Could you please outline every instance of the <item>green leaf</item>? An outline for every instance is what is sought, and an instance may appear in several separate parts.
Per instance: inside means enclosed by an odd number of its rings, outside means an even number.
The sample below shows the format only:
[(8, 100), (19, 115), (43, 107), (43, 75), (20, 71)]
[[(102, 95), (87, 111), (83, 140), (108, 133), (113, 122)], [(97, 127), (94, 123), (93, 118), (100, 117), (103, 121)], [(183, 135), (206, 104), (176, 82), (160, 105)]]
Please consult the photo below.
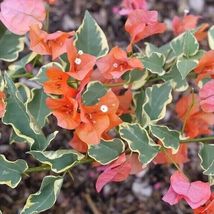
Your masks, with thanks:
[(213, 26), (209, 29), (208, 34), (208, 40), (209, 46), (211, 50), (214, 50), (214, 26)]
[(167, 126), (153, 125), (150, 128), (152, 135), (159, 139), (163, 144), (164, 147), (172, 149), (173, 154), (177, 153), (178, 150), (180, 145), (180, 134), (179, 132), (174, 130), (170, 130)]
[(101, 57), (107, 54), (109, 50), (108, 43), (106, 37), (104, 33), (95, 20), (89, 13), (90, 12), (86, 11), (83, 21), (76, 33), (76, 35), (75, 44), (78, 49), (84, 51), (82, 52), (87, 53), (93, 55), (97, 57)]
[(140, 88), (146, 83), (146, 79), (148, 76), (148, 71), (145, 70), (145, 71), (135, 69), (129, 72), (126, 72), (122, 77), (123, 81), (124, 79), (126, 83), (125, 82), (124, 88), (129, 88), (131, 84), (131, 89), (134, 90), (136, 90)]
[(196, 39), (192, 32), (186, 32), (173, 39), (171, 43), (171, 47), (176, 55), (178, 56), (183, 55), (187, 57), (190, 57), (196, 55), (199, 49), (199, 44)]
[(97, 81), (93, 81), (88, 84), (86, 89), (82, 96), (83, 100), (83, 104), (87, 106), (91, 106), (94, 105), (99, 102), (99, 99), (104, 96), (107, 92), (107, 90), (101, 82)]
[(18, 58), (19, 52), (23, 50), (24, 48), (24, 37), (16, 36), (18, 35), (13, 34), (7, 30), (5, 30), (5, 31), (1, 33), (0, 38), (0, 60), (6, 61), (9, 62), (15, 61)]
[(115, 138), (111, 140), (105, 140), (101, 139), (100, 143), (96, 145), (90, 145), (89, 149), (88, 150), (88, 155), (95, 160), (101, 164), (104, 165), (108, 164), (117, 159), (122, 152), (124, 152), (125, 148), (125, 147), (124, 143), (119, 139)]
[(30, 195), (27, 200), (27, 201), (22, 211), (21, 210), (21, 214), (35, 214), (40, 213), (49, 209), (54, 205), (56, 201), (60, 191), (63, 181), (63, 177), (59, 176), (46, 176), (43, 180), (40, 188), (38, 192)]
[(33, 52), (31, 52), (31, 53), (27, 55), (19, 60), (15, 62), (8, 67), (10, 74), (11, 75), (12, 75), (20, 71), (20, 70), (24, 70), (25, 72), (25, 68), (26, 64), (30, 63), (33, 59), (34, 60), (37, 55), (37, 53)]
[(165, 71), (163, 68), (163, 67), (165, 63), (165, 58), (162, 54), (154, 52), (150, 55), (151, 56), (145, 57), (142, 59), (143, 66), (144, 64), (145, 69), (149, 70), (151, 73), (158, 74), (160, 76), (164, 75)]
[(149, 117), (151, 121), (157, 121), (163, 119), (166, 113), (166, 107), (172, 100), (172, 96), (171, 94), (172, 88), (169, 82), (165, 82), (167, 83), (154, 85), (152, 87), (148, 87), (146, 90), (146, 102), (143, 106), (144, 111), (146, 111), (142, 113), (144, 114), (146, 113)]
[(214, 152), (214, 144), (202, 144), (201, 147), (199, 154), (199, 156), (201, 160), (201, 166), (204, 171), (203, 173), (206, 175), (214, 175), (214, 160), (213, 156)]
[(13, 82), (6, 73), (5, 73), (4, 77), (7, 84), (7, 91), (8, 97), (6, 100), (7, 105), (6, 106), (6, 111), (2, 120), (4, 124), (9, 125), (11, 125), (17, 136), (24, 139), (29, 143), (31, 147), (37, 150), (43, 150), (48, 146), (48, 142), (44, 135), (42, 131), (38, 134), (32, 129), (31, 122), (31, 117), (27, 112), (26, 105), (18, 98), (21, 96), (15, 86)]
[(119, 126), (119, 131), (121, 138), (125, 140), (128, 144), (131, 151), (136, 152), (139, 154), (139, 159), (143, 164), (147, 164), (152, 161), (157, 154), (159, 150), (160, 147), (152, 141), (147, 132), (147, 131), (138, 124), (132, 124), (124, 123)]
[(176, 65), (174, 65), (170, 70), (169, 72), (168, 72), (163, 76), (161, 78), (166, 81), (169, 81), (173, 89), (174, 89), (179, 92), (185, 91), (189, 86), (187, 81), (186, 79), (182, 79), (181, 73), (179, 71)]
[(67, 170), (72, 167), (75, 163), (84, 158), (84, 155), (81, 154), (73, 150), (59, 150), (55, 151), (43, 151), (45, 152), (37, 151), (32, 151), (27, 153), (29, 153), (36, 159), (40, 162), (44, 164), (46, 164), (50, 166), (52, 171), (56, 173), (61, 173)]
[(179, 57), (179, 58), (177, 62), (177, 67), (182, 77), (182, 79), (185, 79), (188, 74), (197, 66), (198, 62), (196, 60), (183, 58), (184, 57)]
[(135, 114), (137, 122), (142, 126), (145, 127), (147, 126), (147, 117), (146, 117), (142, 114), (143, 110), (143, 105), (146, 101), (145, 92), (146, 91), (142, 90), (137, 92), (134, 94), (133, 100), (135, 108)]
[(47, 108), (46, 104), (46, 100), (47, 96), (44, 92), (43, 89), (33, 89), (32, 92), (32, 98), (27, 104), (27, 108), (33, 116), (33, 117), (36, 121), (36, 123), (40, 126), (38, 127), (43, 127), (45, 124), (47, 118), (50, 114), (51, 113), (49, 109)]
[(5, 184), (12, 188), (15, 188), (20, 182), (23, 174), (26, 169), (27, 171), (28, 166), (26, 162), (25, 161), (20, 159), (15, 161), (8, 161), (5, 157), (4, 155), (0, 155), (0, 184)]
[(19, 99), (24, 103), (26, 103), (31, 97), (32, 96), (31, 93), (30, 89), (25, 85), (21, 83), (16, 83), (16, 87), (19, 93), (17, 94)]
[(150, 56), (155, 52), (160, 54), (164, 56), (165, 59), (167, 59), (167, 61), (171, 61), (173, 56), (171, 56), (172, 48), (171, 50), (170, 43), (168, 43), (160, 47), (156, 47), (156, 46), (150, 43), (145, 43), (146, 47), (145, 49), (146, 55), (146, 56)]

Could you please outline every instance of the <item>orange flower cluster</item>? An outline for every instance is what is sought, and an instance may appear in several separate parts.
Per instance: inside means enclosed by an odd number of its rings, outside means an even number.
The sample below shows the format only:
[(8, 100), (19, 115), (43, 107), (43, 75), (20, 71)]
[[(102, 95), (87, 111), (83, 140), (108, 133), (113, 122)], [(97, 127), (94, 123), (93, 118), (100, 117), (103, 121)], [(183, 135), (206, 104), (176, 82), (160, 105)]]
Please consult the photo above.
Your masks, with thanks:
[[(95, 64), (97, 64), (98, 70), (100, 70), (106, 80), (111, 80), (118, 79), (126, 72), (136, 68), (139, 69), (143, 69), (143, 66), (139, 60), (135, 58), (128, 58), (126, 52), (117, 47), (113, 48), (110, 53), (100, 59), (96, 63), (96, 57), (79, 50), (74, 46), (72, 38), (64, 41), (70, 66), (69, 70), (66, 72), (55, 66), (49, 68), (46, 73), (48, 79), (44, 84), (44, 91), (48, 94), (56, 95), (58, 98), (48, 98), (46, 103), (53, 113), (57, 120), (60, 127), (71, 130), (75, 129), (74, 136), (70, 142), (70, 145), (79, 151), (83, 152), (87, 151), (87, 145), (99, 143), (101, 138), (109, 139), (112, 137), (107, 134), (109, 130), (119, 125), (122, 121), (119, 116), (124, 113), (128, 112), (130, 110), (131, 100), (131, 93), (129, 89), (123, 96), (117, 96), (118, 92), (109, 89), (105, 95), (101, 97), (98, 103), (92, 106), (87, 106), (82, 103), (81, 94), (84, 90), (85, 86), (89, 82), (94, 71)], [(37, 47), (41, 47), (39, 44)]]
[[(174, 17), (172, 22), (173, 32), (176, 36), (186, 31), (190, 30), (194, 30), (197, 26), (198, 21), (200, 17), (199, 16), (189, 15), (185, 15), (185, 16), (181, 18), (176, 16)], [(209, 24), (205, 23), (203, 24), (197, 28), (196, 33), (195, 31), (195, 36), (198, 41), (200, 41), (204, 40), (207, 36), (207, 30), (209, 26)]]
[(176, 109), (175, 109), (178, 116), (185, 124), (184, 123), (185, 129), (184, 127), (185, 132), (188, 137), (193, 138), (197, 137), (201, 135), (210, 135), (212, 132), (210, 128), (210, 126), (214, 124), (214, 114), (212, 113), (205, 112), (201, 109), (200, 104), (200, 99), (198, 95), (197, 94), (193, 94), (193, 95), (184, 96), (178, 101), (176, 105)]

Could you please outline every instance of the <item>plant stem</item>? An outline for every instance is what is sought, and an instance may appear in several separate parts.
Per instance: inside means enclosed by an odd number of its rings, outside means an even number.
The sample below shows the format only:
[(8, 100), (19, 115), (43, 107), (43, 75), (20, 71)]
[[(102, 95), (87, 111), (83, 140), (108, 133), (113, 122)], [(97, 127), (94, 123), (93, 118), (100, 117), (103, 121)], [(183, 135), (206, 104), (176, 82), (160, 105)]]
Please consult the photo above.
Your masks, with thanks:
[(45, 166), (43, 165), (41, 166), (28, 168), (25, 172), (26, 174), (31, 173), (37, 172), (46, 171), (50, 170), (52, 168), (49, 166)]
[[(36, 172), (47, 171), (51, 170), (51, 167), (47, 165), (40, 165), (42, 166), (28, 168), (24, 173), (25, 174), (32, 173)], [(73, 167), (81, 164), (84, 164), (93, 162), (94, 160), (90, 158), (85, 158), (79, 161), (74, 165), (73, 166)]]
[(46, 8), (46, 20), (44, 29), (45, 29), (47, 33), (49, 30), (49, 23), (50, 19), (49, 21), (50, 17), (50, 7), (47, 3)]
[(117, 83), (109, 83), (103, 84), (107, 87), (117, 87), (122, 86), (127, 83), (123, 82), (119, 82)]
[[(181, 140), (180, 143), (187, 143), (198, 142), (205, 143), (214, 144), (214, 137), (214, 136), (211, 136), (207, 137), (200, 138), (196, 138)], [(213, 141), (213, 142), (207, 142), (209, 141)]]
[(20, 74), (12, 75), (12, 77), (13, 79), (27, 77), (25, 78), (29, 78), (33, 77), (33, 74), (31, 73), (23, 73), (25, 74)]

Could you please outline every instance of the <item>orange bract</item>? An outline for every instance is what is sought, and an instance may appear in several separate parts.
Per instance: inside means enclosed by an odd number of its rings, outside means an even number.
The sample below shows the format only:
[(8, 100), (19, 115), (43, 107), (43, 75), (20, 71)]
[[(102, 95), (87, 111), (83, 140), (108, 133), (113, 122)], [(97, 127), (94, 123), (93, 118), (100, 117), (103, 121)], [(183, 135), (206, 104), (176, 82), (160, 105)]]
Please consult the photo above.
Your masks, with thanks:
[(70, 65), (70, 69), (68, 73), (70, 76), (78, 80), (82, 80), (92, 71), (94, 66), (96, 62), (96, 57), (89, 54), (83, 53), (82, 49), (78, 51), (76, 47), (74, 46), (72, 38), (71, 40), (67, 41), (67, 50), (68, 58)]
[(69, 86), (67, 82), (70, 77), (66, 72), (64, 72), (59, 68), (55, 66), (48, 68), (46, 72), (46, 76), (48, 77), (48, 81), (44, 82), (43, 84), (45, 93), (51, 94), (71, 96), (75, 95), (76, 91), (76, 90), (70, 87)]
[(52, 4), (52, 5), (57, 3), (58, 0), (45, 0), (47, 3)]
[(185, 15), (185, 16), (181, 18), (177, 16), (174, 17), (172, 22), (173, 30), (173, 31), (176, 36), (186, 31), (191, 30), (195, 28), (196, 28), (197, 23), (199, 18), (200, 18), (199, 16), (189, 15)]
[(75, 134), (74, 134), (72, 139), (69, 141), (69, 145), (74, 149), (80, 152), (85, 153), (87, 152), (88, 148), (87, 144), (80, 140), (78, 136)]
[(125, 29), (130, 35), (131, 39), (130, 44), (128, 48), (128, 52), (129, 51), (131, 50), (131, 46), (136, 43), (143, 39), (152, 35), (165, 32), (166, 28), (166, 25), (163, 23), (159, 23), (158, 20), (158, 15), (157, 11), (149, 11), (137, 9), (130, 13), (127, 20), (125, 24)]
[(154, 161), (155, 164), (171, 164), (173, 163), (182, 164), (188, 161), (188, 159), (187, 155), (188, 149), (187, 145), (183, 144), (181, 144), (177, 153), (176, 154), (172, 154), (172, 150), (170, 149), (166, 149), (163, 153), (162, 151), (158, 153), (158, 154), (153, 161)]
[(0, 91), (0, 117), (1, 119), (4, 115), (6, 106), (4, 102), (5, 97), (5, 93)]
[(60, 127), (67, 129), (75, 129), (80, 123), (80, 116), (78, 112), (77, 113), (78, 105), (78, 104), (76, 100), (72, 98), (64, 97), (63, 98), (57, 99), (47, 98), (46, 103), (48, 107), (48, 108), (52, 110), (53, 114), (57, 119), (57, 122)]
[[(194, 100), (192, 99), (192, 95), (182, 97), (177, 103), (176, 106), (176, 111), (179, 117), (183, 122), (186, 120), (185, 131), (186, 135), (191, 138), (193, 138), (199, 136), (203, 134), (207, 135), (212, 133), (211, 129), (209, 129), (210, 126), (214, 124), (214, 114), (210, 113), (203, 112), (200, 107), (199, 99), (198, 95), (194, 94)], [(192, 103), (193, 105), (191, 109), (191, 107)], [(185, 114), (189, 113), (188, 114), (188, 115)]]
[(124, 73), (133, 69), (143, 69), (143, 66), (139, 59), (133, 58), (128, 58), (126, 52), (118, 47), (115, 47), (109, 52), (110, 53), (99, 60), (98, 60), (97, 64), (99, 71), (103, 74), (104, 78), (109, 79), (117, 79), (121, 77)]
[[(199, 20), (200, 16), (189, 15), (186, 15), (182, 18), (181, 18), (177, 16), (174, 17), (172, 23), (173, 31), (176, 36), (186, 31), (195, 29), (197, 26), (198, 18)], [(197, 30), (195, 33), (195, 36), (198, 41), (201, 41), (206, 38), (207, 34), (207, 32), (206, 31), (209, 26), (208, 24), (202, 24)]]
[(58, 31), (54, 33), (50, 34), (49, 34), (46, 32), (41, 30), (38, 25), (34, 25), (30, 27), (30, 46), (31, 50), (39, 54), (44, 55), (51, 55), (53, 60), (60, 56), (61, 55), (66, 52), (66, 41), (74, 35), (74, 32), (67, 32), (69, 33)]
[(209, 24), (205, 23), (206, 24), (203, 24), (199, 27), (198, 28), (194, 35), (195, 35), (196, 38), (199, 42), (203, 40), (207, 37), (207, 29), (209, 28)]
[(213, 50), (209, 50), (211, 51), (206, 52), (199, 61), (198, 66), (193, 70), (198, 74), (197, 81), (199, 81), (204, 78), (209, 76), (214, 77), (214, 52)]
[(81, 120), (82, 122), (78, 128), (76, 128), (76, 133), (80, 139), (84, 142), (88, 144), (98, 144), (103, 133), (118, 125), (122, 122), (120, 118), (116, 114), (119, 106), (119, 102), (115, 94), (111, 91), (110, 91), (104, 96), (103, 96), (97, 104), (93, 106), (81, 106)]

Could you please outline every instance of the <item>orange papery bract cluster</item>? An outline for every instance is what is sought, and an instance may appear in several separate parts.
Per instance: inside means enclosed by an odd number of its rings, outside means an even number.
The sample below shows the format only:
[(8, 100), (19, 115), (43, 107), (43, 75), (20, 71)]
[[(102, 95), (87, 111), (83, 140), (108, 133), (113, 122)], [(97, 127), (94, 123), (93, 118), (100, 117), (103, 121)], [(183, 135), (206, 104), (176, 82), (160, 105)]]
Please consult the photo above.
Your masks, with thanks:
[(30, 34), (29, 32), (30, 40), (30, 46), (31, 50), (41, 55), (51, 55), (53, 60), (60, 56), (61, 55), (66, 52), (66, 41), (70, 38), (74, 36), (74, 32), (70, 32), (66, 33), (64, 32), (58, 31), (54, 33), (49, 34), (46, 32), (40, 29), (38, 25), (32, 25), (30, 28)]
[[(186, 31), (195, 29), (197, 25), (198, 21), (200, 18), (200, 16), (189, 15), (185, 15), (185, 16), (181, 18), (177, 16), (174, 17), (172, 21), (173, 32), (176, 36)], [(203, 24), (198, 28), (194, 34), (198, 41), (201, 41), (205, 39), (207, 35), (206, 29), (207, 30), (209, 26), (206, 22), (205, 24)]]
[(207, 52), (201, 57), (197, 66), (194, 70), (197, 75), (198, 75), (196, 81), (197, 82), (198, 82), (203, 79), (209, 77), (214, 78), (214, 60), (213, 62), (214, 55), (214, 51), (212, 50), (211, 50)]
[(166, 28), (166, 25), (163, 23), (158, 22), (158, 12), (156, 11), (150, 11), (138, 9), (137, 9), (133, 11), (128, 15), (128, 18), (125, 24), (125, 30), (129, 33), (131, 40), (130, 38), (130, 43), (128, 47), (128, 51), (130, 51), (132, 50), (132, 46), (141, 40), (146, 38), (152, 35), (161, 33), (165, 32)]
[(196, 94), (191, 94), (187, 96), (183, 96), (176, 104), (176, 108), (175, 109), (178, 116), (185, 124), (184, 130), (186, 135), (191, 138), (193, 138), (197, 137), (201, 135), (208, 135), (212, 133), (212, 131), (210, 128), (214, 123), (214, 114), (205, 112), (201, 109), (200, 104), (200, 99), (198, 95)]

